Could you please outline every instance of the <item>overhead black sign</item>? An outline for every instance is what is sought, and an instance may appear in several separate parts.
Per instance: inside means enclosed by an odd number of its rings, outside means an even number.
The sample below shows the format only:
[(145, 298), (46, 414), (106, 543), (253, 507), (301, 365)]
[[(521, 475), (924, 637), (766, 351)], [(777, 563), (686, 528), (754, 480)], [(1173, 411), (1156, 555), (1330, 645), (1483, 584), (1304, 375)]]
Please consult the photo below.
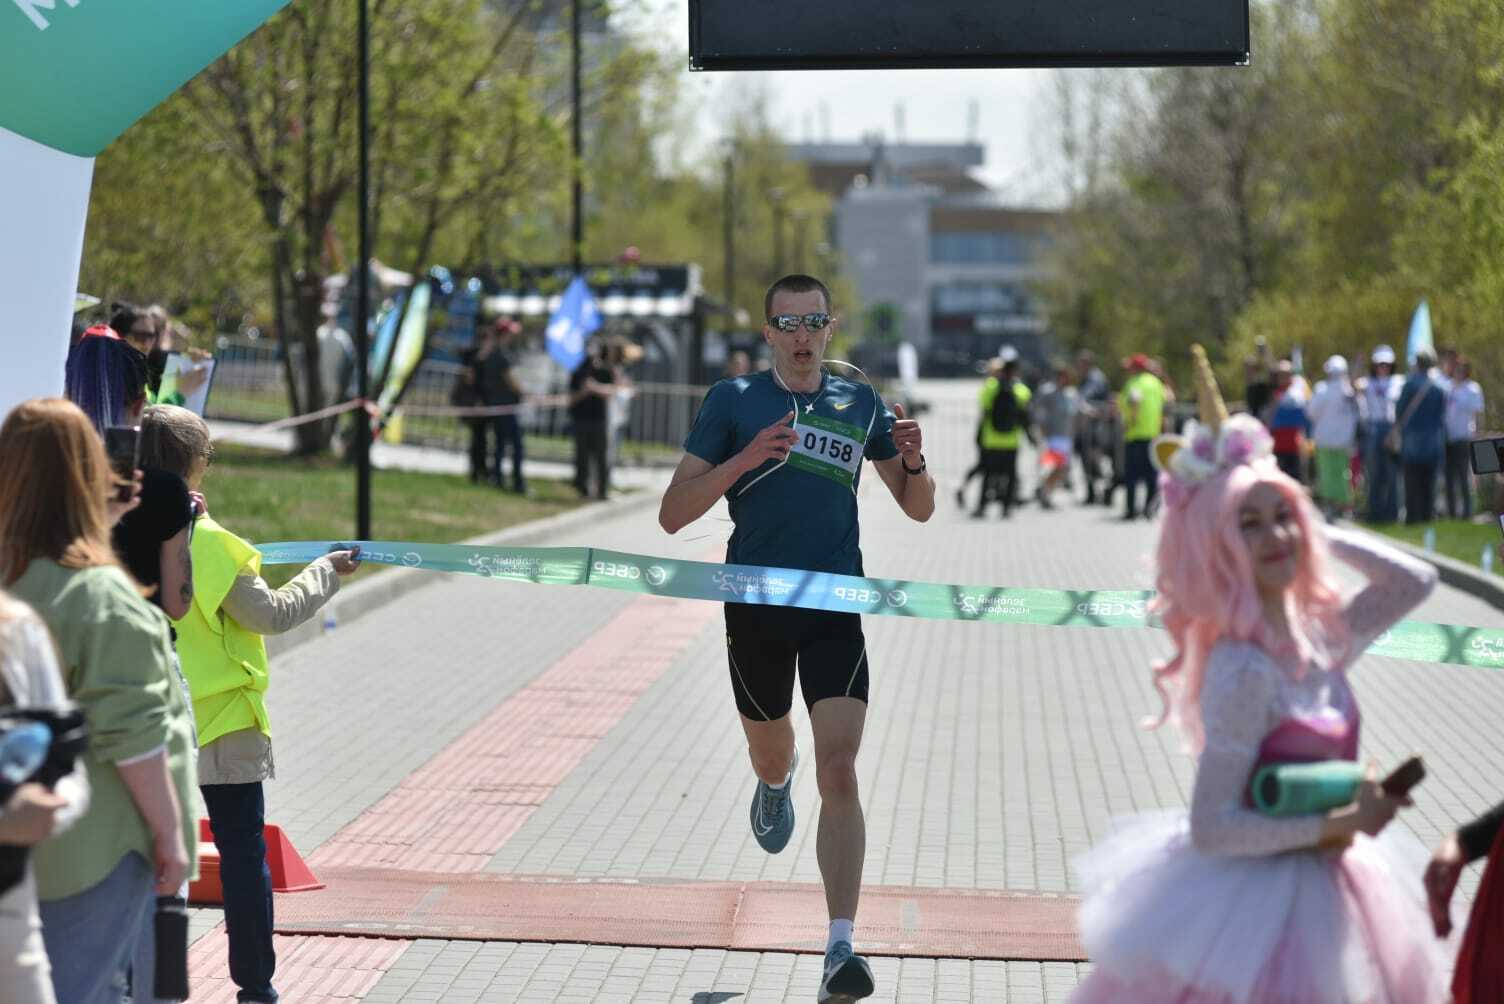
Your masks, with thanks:
[(1243, 65), (1249, 58), (1248, 0), (882, 0), (690, 0), (690, 66), (697, 70), (860, 69), (990, 67), (1205, 65)]

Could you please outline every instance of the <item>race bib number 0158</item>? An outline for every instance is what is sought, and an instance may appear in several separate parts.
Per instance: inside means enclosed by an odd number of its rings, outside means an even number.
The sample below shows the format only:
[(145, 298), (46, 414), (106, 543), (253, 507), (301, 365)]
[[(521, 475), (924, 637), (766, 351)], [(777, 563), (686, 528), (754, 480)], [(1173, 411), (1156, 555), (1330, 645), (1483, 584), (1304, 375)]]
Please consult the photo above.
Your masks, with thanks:
[(829, 478), (850, 488), (863, 460), (865, 431), (855, 426), (819, 415), (807, 414), (797, 417), (793, 430), (797, 436), (787, 461), (790, 466)]

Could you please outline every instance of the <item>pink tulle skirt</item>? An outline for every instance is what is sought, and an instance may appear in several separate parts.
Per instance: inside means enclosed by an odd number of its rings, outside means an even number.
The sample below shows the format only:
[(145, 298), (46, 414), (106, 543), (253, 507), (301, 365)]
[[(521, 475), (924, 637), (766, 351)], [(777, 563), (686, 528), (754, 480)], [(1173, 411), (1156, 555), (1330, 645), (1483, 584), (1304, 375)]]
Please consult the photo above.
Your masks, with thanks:
[(1397, 825), (1376, 840), (1360, 837), (1344, 852), (1300, 851), (1261, 857), (1213, 857), (1193, 849), (1184, 812), (1136, 816), (1076, 863), (1085, 890), (1079, 918), (1081, 939), (1095, 968), (1071, 998), (1074, 1004), (1443, 1004), (1448, 1000), (1449, 944), (1436, 940), (1426, 909), (1421, 879), (1427, 858), (1425, 850)]

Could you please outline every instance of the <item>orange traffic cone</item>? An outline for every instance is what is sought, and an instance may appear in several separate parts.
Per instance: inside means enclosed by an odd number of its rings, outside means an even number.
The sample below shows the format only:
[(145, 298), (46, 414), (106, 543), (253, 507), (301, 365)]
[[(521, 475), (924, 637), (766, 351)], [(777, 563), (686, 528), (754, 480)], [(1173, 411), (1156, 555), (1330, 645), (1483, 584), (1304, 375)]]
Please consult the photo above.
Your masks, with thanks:
[[(267, 857), (274, 892), (284, 893), (310, 891), (325, 888), (325, 884), (318, 880), (281, 828), (273, 824), (267, 824), (264, 828)], [(199, 878), (190, 884), (189, 901), (196, 904), (223, 904), (223, 889), (220, 872), (220, 857), (215, 845), (208, 820), (202, 818), (199, 822), (200, 837), (199, 854)]]

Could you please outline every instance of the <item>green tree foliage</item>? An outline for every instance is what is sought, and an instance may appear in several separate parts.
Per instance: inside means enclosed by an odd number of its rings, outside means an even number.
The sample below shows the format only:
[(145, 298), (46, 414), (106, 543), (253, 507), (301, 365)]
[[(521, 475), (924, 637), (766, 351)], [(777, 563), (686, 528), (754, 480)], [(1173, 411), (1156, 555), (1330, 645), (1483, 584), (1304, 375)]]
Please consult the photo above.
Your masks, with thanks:
[[(1165, 69), (1123, 79), (1108, 93), (1114, 125), (1088, 150), (1074, 132), (1066, 149), (1077, 184), (1055, 250), (1058, 276), (1044, 291), (1056, 328), (1073, 341), (1116, 356), (1134, 349), (1163, 355), (1183, 375), (1189, 342), (1203, 341), (1231, 388), (1241, 387), (1243, 361), (1260, 335), (1282, 354), (1299, 345), (1310, 367), (1338, 352), (1361, 364), (1379, 341), (1402, 349), (1412, 311), (1423, 296), (1430, 302), (1436, 341), (1469, 354), (1490, 401), (1489, 424), (1504, 428), (1504, 70), (1504, 7), (1491, 0), (1310, 0), (1253, 4), (1253, 66), (1239, 69)], [(1080, 81), (1062, 97), (1075, 109), (1085, 101)]]
[[(196, 328), (232, 331), (246, 319), (296, 345), (305, 372), (285, 371), (289, 402), (296, 413), (321, 407), (316, 331), (323, 280), (351, 267), (356, 251), (356, 42), (353, 4), (293, 3), (125, 134), (98, 159), (81, 286), (102, 296), (162, 301)], [(405, 270), (570, 260), (571, 178), (568, 19), (540, 0), (442, 0), (421, 4), (371, 0), (372, 235), (375, 258)], [(724, 170), (720, 159), (693, 161), (681, 150), (692, 120), (669, 56), (623, 35), (586, 34), (584, 101), (587, 260), (608, 261), (635, 245), (646, 262), (699, 262), (712, 297), (723, 297)], [(773, 212), (767, 193), (779, 190), (785, 267), (836, 270), (822, 232), (829, 203), (811, 188), (803, 168), (789, 162), (761, 106), (754, 98), (733, 112), (735, 290), (731, 301), (757, 319), (773, 259)], [(304, 426), (306, 451), (325, 448), (332, 425)], [(597, 22), (607, 11), (589, 0), (583, 5)]]

